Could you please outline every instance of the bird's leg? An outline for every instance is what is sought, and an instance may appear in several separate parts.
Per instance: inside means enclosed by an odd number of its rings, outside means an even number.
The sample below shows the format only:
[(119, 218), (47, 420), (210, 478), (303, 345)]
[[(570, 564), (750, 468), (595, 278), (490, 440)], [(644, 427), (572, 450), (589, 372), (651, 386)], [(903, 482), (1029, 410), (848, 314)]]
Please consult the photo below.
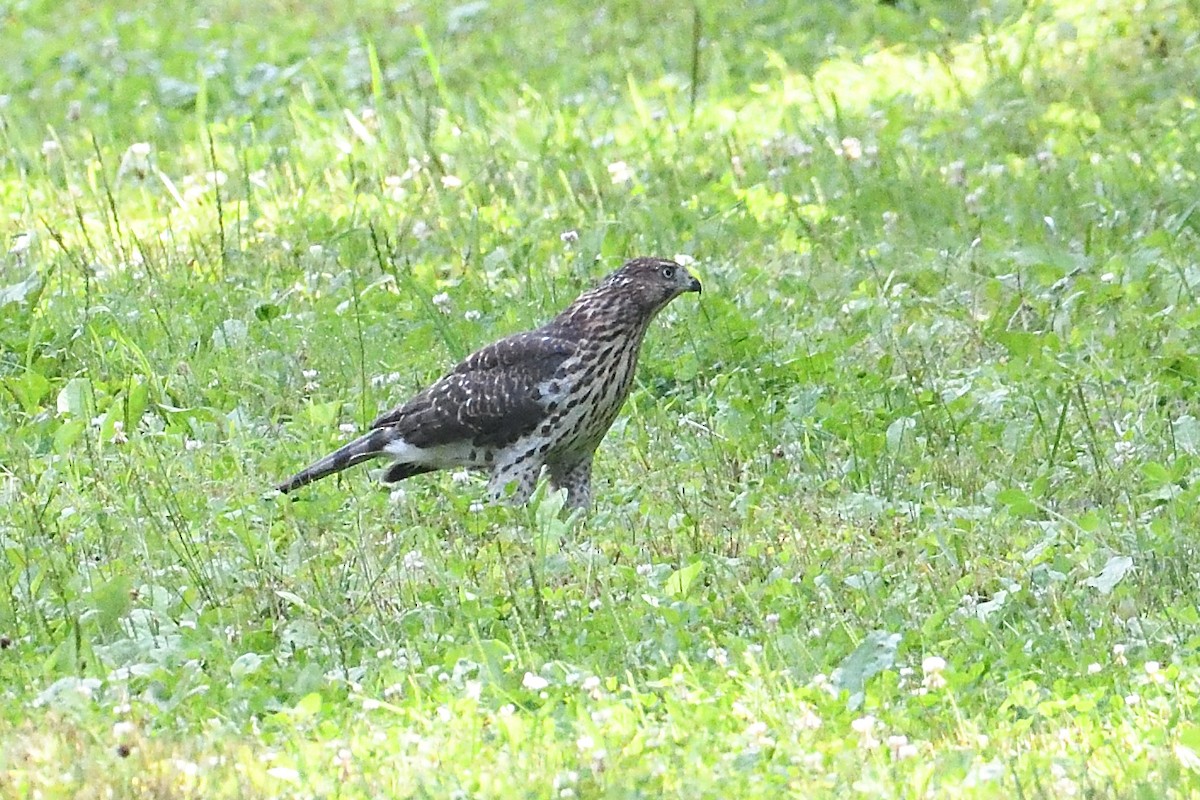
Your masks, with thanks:
[(568, 494), (567, 499), (567, 508), (589, 508), (592, 499), (591, 482), (592, 454), (589, 453), (580, 460), (550, 464), (549, 467), (551, 488), (556, 489), (565, 488)]
[[(497, 502), (506, 499), (511, 505), (520, 505), (526, 503), (532, 495), (542, 468), (541, 461), (525, 457), (514, 462), (497, 464), (494, 468), (489, 479), (487, 489), (489, 502)], [(510, 494), (509, 485), (513, 487)]]

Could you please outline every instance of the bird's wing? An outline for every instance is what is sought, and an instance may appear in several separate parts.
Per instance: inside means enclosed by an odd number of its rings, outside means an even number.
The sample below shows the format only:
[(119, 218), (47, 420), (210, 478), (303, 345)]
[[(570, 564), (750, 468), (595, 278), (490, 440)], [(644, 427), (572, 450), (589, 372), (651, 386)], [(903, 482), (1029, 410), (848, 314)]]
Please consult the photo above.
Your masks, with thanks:
[(478, 446), (502, 446), (535, 428), (547, 416), (545, 386), (555, 378), (564, 362), (576, 351), (576, 343), (568, 339), (534, 331), (506, 337), (472, 354), (445, 376), (404, 404), (382, 415), (374, 421), (371, 428), (390, 428), (413, 446), (424, 448), (466, 440)]

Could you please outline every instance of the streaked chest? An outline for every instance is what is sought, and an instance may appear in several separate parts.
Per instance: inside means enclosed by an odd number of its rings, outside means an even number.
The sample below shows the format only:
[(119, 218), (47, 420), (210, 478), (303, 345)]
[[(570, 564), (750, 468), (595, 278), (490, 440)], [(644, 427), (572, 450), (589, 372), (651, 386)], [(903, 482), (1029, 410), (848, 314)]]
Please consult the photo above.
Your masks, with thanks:
[(546, 392), (547, 419), (539, 432), (550, 441), (550, 450), (555, 453), (593, 450), (611, 426), (630, 391), (635, 373), (641, 337), (630, 337), (608, 342), (598, 342), (583, 350), (563, 365), (559, 378), (548, 383), (547, 389), (558, 389)]

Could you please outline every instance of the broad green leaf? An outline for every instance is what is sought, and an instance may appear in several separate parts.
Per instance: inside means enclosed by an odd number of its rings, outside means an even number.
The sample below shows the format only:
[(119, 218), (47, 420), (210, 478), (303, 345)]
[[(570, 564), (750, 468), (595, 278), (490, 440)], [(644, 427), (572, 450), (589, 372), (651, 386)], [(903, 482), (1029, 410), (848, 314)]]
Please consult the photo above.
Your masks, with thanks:
[(85, 430), (87, 423), (80, 418), (63, 423), (54, 434), (53, 447), (58, 454), (67, 454)]
[(997, 590), (988, 600), (978, 603), (974, 609), (977, 618), (981, 621), (985, 622), (993, 615), (1003, 609), (1007, 601), (1009, 594), (1008, 590)]
[(111, 628), (128, 612), (131, 606), (130, 592), (132, 584), (127, 575), (119, 574), (107, 582), (100, 585), (92, 592), (91, 599), (93, 607), (98, 611), (98, 623), (105, 629)]
[(101, 421), (100, 426), (99, 433), (101, 441), (105, 443), (112, 442), (115, 436), (117, 430), (116, 425), (119, 421), (123, 426), (125, 417), (125, 405), (124, 398), (117, 398), (110, 404)]
[(1172, 477), (1169, 470), (1164, 466), (1156, 462), (1149, 462), (1141, 465), (1141, 472), (1148, 480), (1157, 485), (1167, 484), (1172, 482)]
[(1183, 415), (1176, 419), (1172, 425), (1175, 443), (1177, 447), (1187, 453), (1193, 455), (1200, 453), (1200, 422), (1192, 415)]
[(35, 294), (42, 284), (42, 280), (38, 272), (33, 272), (23, 280), (16, 283), (0, 287), (0, 307), (13, 303), (23, 303), (31, 294)]
[(850, 710), (858, 708), (863, 701), (863, 691), (867, 680), (894, 665), (897, 649), (902, 639), (902, 634), (883, 631), (871, 631), (856, 650), (843, 660), (834, 674), (834, 684), (839, 688), (850, 692)]
[(230, 667), (230, 673), (233, 678), (240, 679), (250, 676), (257, 672), (261, 667), (263, 663), (263, 658), (256, 653), (251, 652), (243, 654), (236, 659)]
[(1116, 586), (1130, 571), (1133, 567), (1133, 558), (1126, 556), (1115, 556), (1109, 559), (1100, 573), (1083, 581), (1084, 585), (1095, 588), (1103, 594), (1110, 594)]
[(1005, 331), (996, 336), (997, 341), (1007, 349), (1009, 354), (1012, 358), (1021, 360), (1026, 359), (1033, 355), (1042, 353), (1044, 338), (1038, 334), (1015, 331)]
[(277, 304), (268, 302), (264, 302), (255, 307), (254, 312), (256, 319), (262, 322), (269, 322), (277, 318), (282, 315), (283, 311), (282, 307)]
[(333, 426), (341, 409), (341, 403), (337, 401), (322, 403), (310, 403), (307, 408), (308, 418), (313, 425), (318, 428), (329, 428)]
[(129, 383), (126, 405), (126, 411), (129, 427), (135, 426), (141, 419), (149, 403), (149, 389), (147, 381), (142, 376), (134, 376)]
[(248, 327), (244, 321), (237, 319), (227, 319), (215, 328), (212, 335), (213, 347), (218, 350), (237, 347), (245, 343), (248, 333)]
[(1174, 752), (1182, 765), (1192, 772), (1200, 772), (1200, 727), (1190, 722), (1182, 723), (1178, 730)]
[(70, 379), (59, 393), (57, 399), (57, 409), (60, 414), (68, 414), (74, 417), (90, 420), (94, 413), (92, 409), (92, 386), (90, 380), (84, 376)]
[(1038, 508), (1023, 490), (1014, 487), (1000, 491), (996, 496), (997, 501), (1008, 507), (1011, 514), (1018, 517), (1026, 517), (1035, 516), (1038, 512)]
[(888, 427), (886, 431), (886, 438), (888, 449), (893, 452), (898, 451), (904, 443), (910, 432), (916, 428), (916, 421), (911, 417), (901, 417), (892, 422)]
[(293, 716), (296, 718), (305, 719), (310, 718), (319, 713), (322, 707), (322, 700), (321, 695), (317, 692), (311, 692), (299, 700), (293, 708)]
[(697, 560), (673, 572), (668, 578), (666, 585), (667, 592), (678, 597), (685, 597), (696, 579), (704, 571), (705, 561)]
[(40, 404), (49, 392), (52, 383), (39, 373), (32, 371), (27, 371), (16, 376), (5, 379), (5, 385), (17, 398), (25, 412), (31, 414), (37, 411)]

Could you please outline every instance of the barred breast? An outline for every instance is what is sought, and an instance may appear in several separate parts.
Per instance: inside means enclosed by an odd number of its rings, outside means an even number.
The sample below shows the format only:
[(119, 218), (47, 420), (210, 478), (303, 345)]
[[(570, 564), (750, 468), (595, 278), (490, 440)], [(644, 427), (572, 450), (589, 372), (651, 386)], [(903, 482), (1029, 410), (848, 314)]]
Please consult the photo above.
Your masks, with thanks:
[(616, 341), (599, 343), (583, 352), (575, 363), (567, 365), (570, 369), (563, 383), (564, 392), (541, 427), (540, 433), (549, 438), (547, 456), (553, 459), (569, 454), (591, 452), (597, 447), (615, 420), (632, 387), (639, 349), (639, 337), (629, 337)]

